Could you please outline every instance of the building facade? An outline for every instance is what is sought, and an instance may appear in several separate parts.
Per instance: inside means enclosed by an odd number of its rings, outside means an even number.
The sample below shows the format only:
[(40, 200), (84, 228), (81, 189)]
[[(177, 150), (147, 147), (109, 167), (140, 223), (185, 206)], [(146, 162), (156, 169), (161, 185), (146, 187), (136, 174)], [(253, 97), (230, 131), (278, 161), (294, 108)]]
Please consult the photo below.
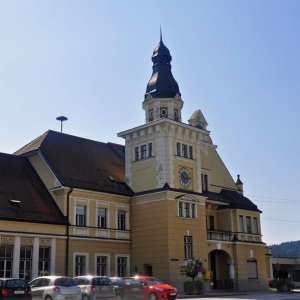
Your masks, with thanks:
[[(26, 278), (34, 278), (39, 272), (37, 265), (42, 264), (36, 257), (43, 257), (43, 250), (39, 250), (39, 245), (47, 242), (50, 247), (49, 273), (73, 276), (83, 274), (93, 274), (113, 276), (127, 276), (135, 274), (144, 274), (156, 276), (175, 285), (181, 290), (186, 279), (180, 272), (180, 265), (187, 259), (200, 259), (210, 275), (209, 281), (218, 289), (261, 289), (267, 287), (267, 266), (265, 245), (262, 241), (260, 222), (260, 209), (243, 195), (243, 184), (239, 177), (235, 182), (219, 156), (207, 129), (207, 122), (200, 109), (196, 110), (186, 124), (182, 120), (183, 101), (178, 85), (171, 72), (171, 54), (161, 39), (152, 56), (153, 72), (148, 84), (142, 105), (145, 115), (145, 124), (121, 132), (117, 135), (125, 139), (125, 146), (98, 142), (49, 130), (10, 156), (12, 160), (23, 160), (30, 165), (36, 176), (28, 184), (40, 183), (39, 197), (46, 203), (51, 202), (60, 218), (59, 225), (50, 218), (43, 219), (44, 212), (40, 212), (40, 220), (33, 224), (29, 215), (25, 224), (21, 214), (14, 216), (14, 229), (6, 224), (5, 211), (1, 211), (1, 249), (0, 266), (8, 264), (3, 256), (8, 236), (15, 236), (9, 241), (13, 248), (13, 273), (22, 277), (19, 249), (25, 242), (23, 235), (30, 239), (34, 260)], [(15, 187), (7, 186), (6, 196), (0, 199), (8, 203), (13, 198), (11, 191)], [(22, 198), (26, 190), (21, 190), (17, 197)], [(7, 176), (2, 173), (3, 182)], [(38, 211), (38, 204), (33, 208)]]

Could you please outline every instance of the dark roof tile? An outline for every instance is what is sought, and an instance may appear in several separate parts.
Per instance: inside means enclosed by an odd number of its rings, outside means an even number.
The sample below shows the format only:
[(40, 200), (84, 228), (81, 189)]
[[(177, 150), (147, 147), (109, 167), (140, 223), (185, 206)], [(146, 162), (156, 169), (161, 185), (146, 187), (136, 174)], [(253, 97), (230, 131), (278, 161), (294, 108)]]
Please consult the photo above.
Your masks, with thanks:
[(133, 194), (132, 190), (128, 187), (124, 181), (125, 165), (125, 148), (121, 145), (110, 143), (103, 143), (62, 133), (53, 131), (49, 131), (44, 134), (16, 152), (19, 155), (24, 155), (39, 150), (56, 176), (64, 186), (89, 190), (126, 195), (129, 196)]
[[(18, 220), (38, 222), (60, 224), (67, 224), (66, 218), (62, 214), (55, 202), (48, 191), (27, 159), (25, 158), (7, 154), (0, 153), (0, 218), (8, 220)], [(16, 200), (21, 202), (15, 202), (10, 200)]]

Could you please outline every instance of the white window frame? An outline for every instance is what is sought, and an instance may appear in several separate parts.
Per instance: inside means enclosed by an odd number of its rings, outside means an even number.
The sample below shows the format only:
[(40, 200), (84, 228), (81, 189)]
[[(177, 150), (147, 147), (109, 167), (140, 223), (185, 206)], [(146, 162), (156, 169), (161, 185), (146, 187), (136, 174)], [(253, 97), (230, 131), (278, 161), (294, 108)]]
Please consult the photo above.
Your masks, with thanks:
[(120, 203), (116, 205), (115, 220), (115, 228), (118, 230), (123, 231), (122, 229), (118, 229), (118, 211), (120, 210), (125, 211), (125, 231), (130, 230), (129, 213), (129, 208), (127, 204), (122, 204)]
[(89, 199), (79, 198), (75, 198), (74, 203), (74, 224), (76, 227), (76, 210), (77, 206), (86, 206), (86, 226), (84, 227), (89, 227), (89, 211), (90, 203)]
[[(153, 156), (153, 143), (151, 142), (147, 142), (149, 143), (145, 143), (137, 145), (133, 147), (133, 161), (139, 161), (154, 157)], [(151, 153), (151, 157), (150, 155), (149, 148), (151, 143), (151, 148), (152, 152)], [(142, 146), (143, 148), (143, 153), (142, 150)]]
[[(95, 223), (97, 228), (100, 229), (109, 229), (111, 227), (110, 224), (110, 206), (108, 202), (101, 201), (100, 203), (100, 200), (97, 204), (96, 212), (96, 216)], [(99, 213), (98, 209), (101, 208), (106, 209), (106, 228), (100, 227), (98, 227), (98, 219)]]
[[(177, 203), (177, 216), (180, 218), (193, 219), (197, 219), (198, 217), (197, 207), (197, 203), (196, 203), (192, 201), (185, 201), (179, 200)], [(189, 206), (189, 217), (186, 216), (186, 208), (185, 210), (186, 204), (190, 205)], [(180, 214), (180, 203), (182, 203), (182, 217)], [(194, 204), (194, 210), (195, 216), (193, 217), (192, 211), (192, 207)]]
[(126, 273), (127, 273), (125, 277), (130, 275), (130, 255), (128, 254), (116, 254), (115, 257), (115, 276), (118, 276), (118, 258), (121, 257), (126, 257)]
[(85, 252), (73, 252), (73, 277), (77, 276), (75, 275), (76, 265), (76, 256), (85, 256), (85, 265), (86, 275), (89, 274), (89, 253)]
[(106, 276), (110, 276), (111, 262), (111, 255), (108, 253), (95, 253), (95, 263), (94, 268), (95, 272), (93, 273), (97, 274), (97, 257), (101, 256), (102, 257), (106, 257), (107, 259), (107, 272)]
[[(175, 144), (175, 155), (178, 157), (185, 159), (189, 159), (193, 160), (195, 155), (195, 149), (194, 145), (188, 143), (176, 141)], [(186, 147), (186, 158), (183, 154), (183, 145), (187, 146)], [(190, 148), (190, 146), (192, 150), (190, 153)], [(192, 154), (192, 158), (190, 155), (191, 152)], [(179, 150), (179, 154), (178, 152)]]

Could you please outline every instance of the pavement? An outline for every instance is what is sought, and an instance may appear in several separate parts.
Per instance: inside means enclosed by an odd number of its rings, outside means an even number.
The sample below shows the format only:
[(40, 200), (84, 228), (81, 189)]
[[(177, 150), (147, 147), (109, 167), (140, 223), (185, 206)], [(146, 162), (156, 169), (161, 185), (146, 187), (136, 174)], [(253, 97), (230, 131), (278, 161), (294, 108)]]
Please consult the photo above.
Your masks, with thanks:
[(179, 294), (179, 299), (183, 299), (204, 298), (211, 298), (230, 297), (234, 296), (232, 297), (244, 296), (248, 295), (254, 297), (252, 296), (257, 295), (263, 298), (264, 298), (263, 295), (268, 296), (272, 296), (272, 295), (280, 297), (283, 297), (280, 295), (284, 295), (285, 297), (289, 295), (298, 295), (300, 300), (300, 289), (296, 290), (291, 291), (293, 292), (281, 293), (267, 291), (251, 292), (236, 292), (216, 291), (212, 291), (203, 293), (199, 295), (191, 295)]

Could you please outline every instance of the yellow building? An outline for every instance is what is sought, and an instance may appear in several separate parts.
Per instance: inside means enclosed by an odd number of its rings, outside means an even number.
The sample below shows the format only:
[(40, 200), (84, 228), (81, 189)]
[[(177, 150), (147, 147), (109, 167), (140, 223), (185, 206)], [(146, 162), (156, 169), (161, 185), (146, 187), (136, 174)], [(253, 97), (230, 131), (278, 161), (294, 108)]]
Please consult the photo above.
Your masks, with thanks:
[[(43, 192), (53, 197), (47, 201), (54, 203), (64, 221), (58, 228), (50, 219), (45, 219), (46, 227), (30, 224), (28, 229), (22, 228), (21, 215), (16, 220), (17, 229), (4, 230), (4, 220), (0, 224), (1, 234), (9, 231), (11, 235), (18, 231), (27, 230), (38, 258), (37, 242), (33, 239), (37, 234), (54, 236), (49, 242), (57, 245), (50, 249), (51, 255), (49, 273), (58, 273), (72, 276), (89, 273), (113, 276), (127, 276), (135, 274), (153, 275), (171, 283), (181, 290), (186, 279), (180, 272), (180, 264), (188, 259), (198, 259), (204, 263), (206, 288), (210, 288), (210, 278), (214, 288), (245, 290), (266, 288), (267, 269), (265, 244), (261, 241), (260, 217), (261, 211), (247, 198), (243, 196), (243, 184), (239, 177), (235, 182), (218, 154), (207, 129), (207, 122), (200, 110), (196, 110), (187, 123), (183, 123), (181, 115), (183, 103), (178, 85), (171, 72), (171, 54), (161, 39), (152, 56), (153, 73), (147, 87), (143, 105), (146, 124), (119, 133), (118, 136), (125, 139), (125, 146), (99, 142), (52, 131), (48, 131), (16, 152), (12, 157), (30, 162), (39, 178), (44, 186)], [(39, 272), (37, 257), (32, 263), (35, 267), (28, 270), (28, 277), (34, 278)], [(15, 273), (19, 273), (20, 264), (17, 258), (14, 265)], [(13, 254), (18, 256), (18, 246)], [(0, 256), (0, 265), (4, 260)]]

